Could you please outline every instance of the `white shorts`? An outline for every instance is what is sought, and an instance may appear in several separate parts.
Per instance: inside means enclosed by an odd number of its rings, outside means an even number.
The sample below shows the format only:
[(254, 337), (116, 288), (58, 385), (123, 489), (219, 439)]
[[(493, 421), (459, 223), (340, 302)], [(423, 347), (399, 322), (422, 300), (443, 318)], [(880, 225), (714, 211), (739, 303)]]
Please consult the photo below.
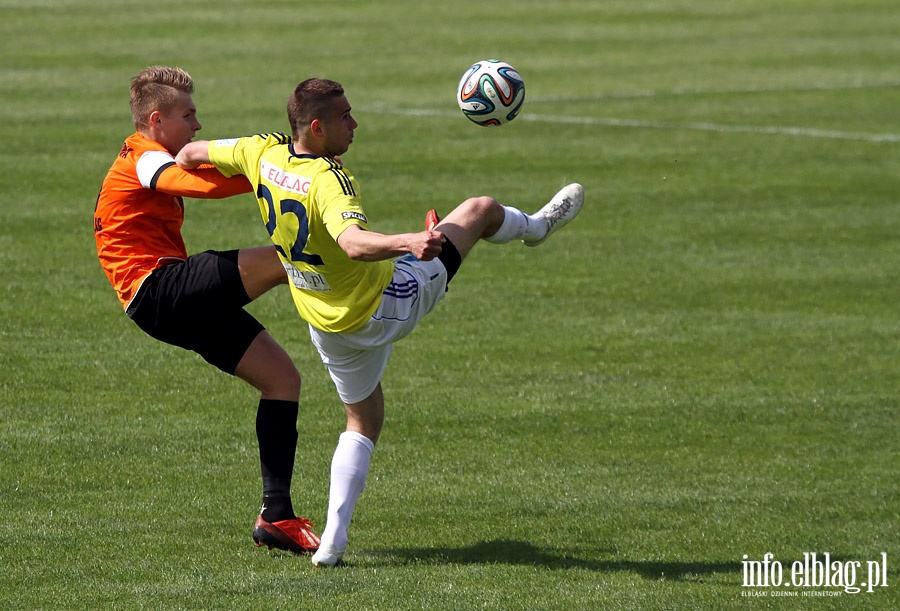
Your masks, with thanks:
[(379, 307), (369, 320), (360, 330), (350, 333), (331, 333), (322, 331), (310, 325), (310, 336), (328, 370), (342, 401), (347, 404), (360, 402), (374, 391), (382, 377), (395, 342), (409, 334), (423, 317), (445, 296), (447, 282), (447, 271), (439, 258), (423, 263), (410, 254), (395, 261), (393, 279), (383, 293)]

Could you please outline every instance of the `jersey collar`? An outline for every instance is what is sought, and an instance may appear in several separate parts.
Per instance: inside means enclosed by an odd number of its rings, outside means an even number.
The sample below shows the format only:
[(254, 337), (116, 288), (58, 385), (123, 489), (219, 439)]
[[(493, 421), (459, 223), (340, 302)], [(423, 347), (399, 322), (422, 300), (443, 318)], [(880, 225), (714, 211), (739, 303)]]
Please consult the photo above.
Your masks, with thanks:
[(306, 153), (302, 154), (297, 154), (294, 149), (292, 141), (289, 145), (289, 151), (292, 157), (295, 157), (303, 159), (315, 159), (319, 158), (319, 156), (311, 154)]

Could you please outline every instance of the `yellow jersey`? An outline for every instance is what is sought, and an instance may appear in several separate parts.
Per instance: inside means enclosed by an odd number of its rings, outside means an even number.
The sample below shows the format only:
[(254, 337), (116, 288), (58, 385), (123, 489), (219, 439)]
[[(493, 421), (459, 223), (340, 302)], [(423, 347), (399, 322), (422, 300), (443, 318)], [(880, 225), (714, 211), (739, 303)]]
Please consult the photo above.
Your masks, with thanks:
[(364, 262), (351, 260), (337, 243), (337, 237), (352, 224), (368, 230), (368, 221), (362, 208), (357, 181), (350, 171), (335, 159), (294, 153), (290, 137), (280, 132), (226, 140), (211, 141), (208, 150), (210, 161), (226, 176), (245, 175), (255, 187), (262, 218), (289, 277), (292, 295), (300, 316), (316, 328), (328, 332), (352, 332), (363, 326), (380, 304), (382, 293), (393, 278), (393, 261)]

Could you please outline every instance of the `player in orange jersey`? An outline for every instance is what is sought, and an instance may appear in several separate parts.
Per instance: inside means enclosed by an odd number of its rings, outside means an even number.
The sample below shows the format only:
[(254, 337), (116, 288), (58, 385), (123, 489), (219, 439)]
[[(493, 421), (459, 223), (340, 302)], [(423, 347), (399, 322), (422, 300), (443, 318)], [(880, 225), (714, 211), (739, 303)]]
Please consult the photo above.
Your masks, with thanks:
[(145, 332), (157, 339), (195, 352), (221, 370), (245, 380), (261, 392), (256, 419), (263, 484), (263, 505), (252, 532), (258, 544), (302, 553), (315, 551), (320, 543), (309, 522), (294, 515), (290, 491), (298, 435), (296, 426), (301, 378), (290, 356), (243, 306), (288, 278), (273, 246), (227, 251), (208, 251), (188, 256), (181, 232), (184, 219), (183, 197), (220, 198), (252, 191), (252, 187), (244, 176), (227, 178), (210, 165), (189, 172), (176, 166), (173, 158), (201, 127), (196, 117), (191, 76), (179, 68), (155, 66), (144, 70), (131, 81), (131, 110), (137, 132), (128, 137), (102, 184), (94, 212), (94, 229), (99, 261), (129, 317)]

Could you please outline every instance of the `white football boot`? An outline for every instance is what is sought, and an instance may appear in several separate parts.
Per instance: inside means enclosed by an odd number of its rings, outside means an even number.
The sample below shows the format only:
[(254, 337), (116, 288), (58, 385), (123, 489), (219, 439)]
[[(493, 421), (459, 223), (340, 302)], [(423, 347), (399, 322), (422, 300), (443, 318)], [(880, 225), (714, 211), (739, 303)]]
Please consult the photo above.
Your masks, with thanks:
[(532, 241), (522, 240), (526, 246), (533, 247), (540, 245), (552, 234), (573, 220), (582, 209), (584, 197), (584, 190), (581, 184), (573, 183), (564, 187), (545, 205), (534, 215), (542, 215), (548, 222), (548, 231), (542, 238)]
[(319, 548), (311, 559), (312, 563), (317, 567), (334, 567), (341, 564), (345, 550), (339, 550), (327, 544), (321, 544)]

